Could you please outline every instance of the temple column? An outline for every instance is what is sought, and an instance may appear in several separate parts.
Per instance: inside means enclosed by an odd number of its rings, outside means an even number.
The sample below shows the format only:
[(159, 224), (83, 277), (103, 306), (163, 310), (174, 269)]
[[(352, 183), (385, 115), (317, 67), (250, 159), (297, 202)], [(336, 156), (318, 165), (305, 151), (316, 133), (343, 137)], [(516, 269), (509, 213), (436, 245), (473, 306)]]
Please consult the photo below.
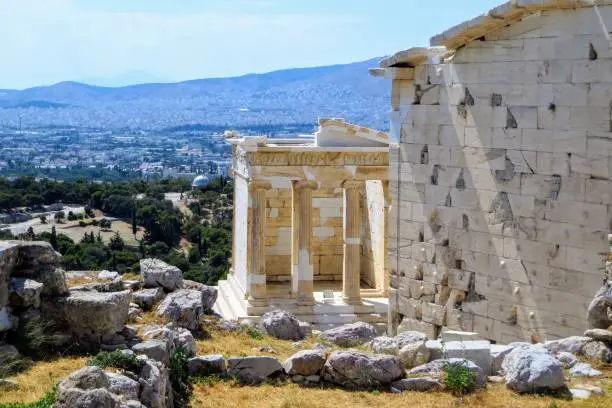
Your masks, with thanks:
[(360, 291), (360, 270), (361, 264), (360, 260), (361, 240), (361, 223), (360, 198), (364, 185), (363, 181), (348, 180), (343, 183), (344, 193), (344, 204), (343, 208), (344, 216), (344, 248), (343, 271), (343, 295), (344, 301), (348, 304), (361, 304)]
[(314, 305), (313, 285), (312, 244), (312, 190), (317, 188), (317, 183), (308, 181), (294, 181), (292, 191), (292, 292), (299, 305)]
[(270, 183), (254, 182), (249, 183), (249, 204), (252, 218), (250, 248), (250, 262), (247, 279), (248, 291), (249, 295), (248, 300), (249, 306), (262, 307), (268, 306), (268, 301), (266, 283), (265, 258), (265, 235), (266, 213), (266, 190), (270, 188)]

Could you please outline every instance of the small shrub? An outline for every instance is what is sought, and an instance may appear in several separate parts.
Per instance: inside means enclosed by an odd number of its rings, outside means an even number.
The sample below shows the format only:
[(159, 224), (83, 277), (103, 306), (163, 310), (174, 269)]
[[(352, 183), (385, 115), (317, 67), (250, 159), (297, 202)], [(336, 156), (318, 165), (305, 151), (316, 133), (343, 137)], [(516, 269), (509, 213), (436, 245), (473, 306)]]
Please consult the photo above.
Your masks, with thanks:
[(187, 364), (189, 357), (189, 353), (184, 348), (179, 347), (171, 354), (169, 366), (169, 373), (173, 394), (174, 406), (178, 408), (187, 408), (193, 391), (191, 382), (189, 376)]
[(459, 363), (451, 363), (446, 361), (443, 368), (445, 374), (444, 381), (449, 390), (456, 395), (464, 395), (474, 390), (475, 386), (475, 373), (465, 364)]
[(145, 363), (135, 357), (137, 356), (123, 353), (118, 350), (109, 352), (103, 351), (99, 352), (96, 357), (88, 362), (88, 365), (93, 366), (97, 366), (104, 369), (110, 367), (124, 370), (136, 373), (139, 373)]
[(211, 374), (213, 375), (205, 376), (196, 376), (191, 378), (191, 380), (192, 384), (197, 385), (203, 385), (211, 387), (225, 380), (227, 378), (226, 377), (216, 374)]
[(264, 335), (262, 331), (255, 327), (248, 327), (247, 330), (247, 334), (253, 339), (258, 340), (262, 340), (264, 339)]
[(54, 389), (46, 393), (39, 401), (32, 403), (16, 403), (0, 404), (0, 408), (52, 408), (54, 403), (55, 403), (57, 391), (55, 387)]

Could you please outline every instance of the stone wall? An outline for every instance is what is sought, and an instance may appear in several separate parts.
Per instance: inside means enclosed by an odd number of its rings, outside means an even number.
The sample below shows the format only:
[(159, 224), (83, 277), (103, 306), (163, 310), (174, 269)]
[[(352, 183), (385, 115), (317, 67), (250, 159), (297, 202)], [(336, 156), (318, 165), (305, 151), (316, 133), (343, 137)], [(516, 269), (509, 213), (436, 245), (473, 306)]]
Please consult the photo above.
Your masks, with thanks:
[[(586, 327), (587, 306), (602, 282), (608, 232), (611, 226), (612, 184), (612, 52), (593, 7), (571, 11), (544, 11), (467, 44), (441, 64), (423, 64), (414, 68), (414, 80), (394, 79), (392, 94), (392, 130), (399, 133), (400, 143), (391, 153), (391, 194), (394, 205), (389, 223), (389, 263), (391, 270), (390, 308), (393, 327), (424, 331), (434, 338), (444, 327), (478, 332), (486, 338), (503, 342), (557, 338), (582, 333)], [(607, 27), (612, 27), (612, 7), (598, 8)]]
[(367, 181), (365, 187), (364, 195), (362, 203), (362, 219), (361, 280), (366, 283), (369, 287), (378, 289), (383, 291), (387, 288), (388, 282), (386, 275), (386, 270), (385, 259), (386, 255), (385, 236), (386, 231), (385, 226), (385, 219), (386, 207), (383, 182), (379, 181)]

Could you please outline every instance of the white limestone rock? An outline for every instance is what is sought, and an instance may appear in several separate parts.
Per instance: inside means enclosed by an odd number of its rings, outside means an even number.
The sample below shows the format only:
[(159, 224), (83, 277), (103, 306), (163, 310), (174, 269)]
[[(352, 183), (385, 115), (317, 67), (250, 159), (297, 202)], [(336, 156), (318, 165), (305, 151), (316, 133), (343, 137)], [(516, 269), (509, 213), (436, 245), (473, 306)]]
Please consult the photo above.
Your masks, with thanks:
[(322, 332), (320, 336), (324, 339), (340, 347), (354, 347), (368, 342), (377, 336), (376, 328), (371, 324), (363, 322), (357, 322), (355, 323), (347, 324)]
[(434, 391), (440, 391), (443, 387), (443, 383), (440, 378), (426, 377), (416, 377), (414, 378), (407, 378), (401, 379), (392, 383), (391, 386), (392, 391), (397, 393), (401, 393), (405, 391), (415, 391), (419, 392)]
[(490, 373), (493, 375), (497, 375), (501, 373), (503, 360), (515, 347), (510, 345), (504, 345), (490, 344), (490, 350), (491, 366)]
[(166, 365), (168, 364), (170, 357), (170, 350), (167, 341), (152, 339), (137, 344), (132, 347), (132, 351), (137, 354), (146, 356), (151, 359), (162, 363)]
[(395, 339), (391, 337), (385, 336), (380, 336), (373, 339), (369, 344), (370, 349), (375, 353), (382, 354), (397, 355), (399, 351), (399, 348)]
[(149, 288), (160, 287), (167, 291), (173, 291), (182, 288), (183, 284), (182, 271), (178, 268), (168, 264), (158, 259), (151, 258), (148, 258), (140, 260), (140, 266), (141, 274), (145, 287)]
[(217, 288), (210, 286), (197, 282), (189, 280), (183, 280), (183, 288), (186, 289), (197, 290), (201, 292), (202, 296), (202, 301), (206, 313), (210, 313), (217, 299), (218, 293)]
[(323, 378), (327, 381), (349, 389), (366, 389), (375, 388), (387, 385), (402, 377), (403, 373), (398, 357), (387, 355), (368, 354), (352, 350), (347, 351), (335, 351), (328, 358), (323, 369)]
[(27, 307), (40, 308), (40, 296), (43, 288), (43, 284), (33, 280), (25, 278), (12, 278), (10, 282), (10, 295), (9, 293), (11, 307)]
[(283, 368), (288, 375), (300, 375), (305, 376), (318, 375), (326, 362), (326, 353), (320, 350), (303, 350), (296, 353), (283, 362)]
[(589, 305), (587, 312), (587, 318), (590, 328), (597, 329), (608, 329), (608, 327), (612, 326), (612, 279), (604, 284), (600, 290), (595, 294), (594, 298)]
[(597, 377), (602, 375), (602, 372), (593, 368), (590, 364), (584, 363), (576, 363), (570, 370), (570, 375), (574, 377)]
[(204, 315), (204, 307), (202, 301), (202, 297), (200, 292), (195, 290), (190, 290), (182, 289), (169, 294), (166, 297), (159, 305), (156, 312), (158, 316), (166, 318), (180, 326), (190, 330), (194, 330), (199, 329), (200, 320)]
[(468, 368), (468, 369), (474, 373), (475, 387), (480, 388), (486, 387), (487, 377), (483, 372), (481, 368), (471, 361), (459, 358), (452, 358), (448, 359), (439, 359), (431, 361), (430, 362), (413, 368), (406, 373), (410, 376), (424, 376), (438, 378), (442, 378), (444, 374), (444, 370), (445, 364), (460, 365)]
[(120, 279), (120, 275), (118, 272), (114, 271), (103, 270), (98, 273), (97, 278), (101, 280), (113, 280)]
[(568, 369), (573, 367), (574, 365), (578, 363), (578, 359), (571, 353), (565, 352), (560, 352), (554, 356), (561, 362), (564, 368)]
[(401, 348), (398, 354), (399, 359), (404, 370), (413, 368), (417, 366), (425, 364), (429, 361), (430, 357), (430, 353), (425, 341), (420, 341), (406, 344), (405, 346)]
[(144, 364), (140, 372), (138, 381), (141, 389), (140, 394), (140, 402), (148, 408), (169, 408), (173, 406), (172, 401), (172, 391), (170, 387), (168, 372), (166, 368), (160, 363), (142, 356), (140, 357)]
[(424, 341), (429, 340), (426, 334), (421, 332), (415, 331), (404, 331), (395, 336), (394, 339), (399, 349), (400, 349), (406, 345), (412, 343)]
[(132, 301), (143, 309), (148, 310), (152, 309), (154, 305), (164, 298), (165, 294), (161, 287), (154, 288), (142, 289), (132, 293)]
[(110, 372), (105, 372), (109, 382), (109, 391), (117, 395), (121, 396), (125, 400), (138, 400), (140, 389), (140, 384), (136, 381), (124, 375)]
[(443, 343), (437, 340), (427, 340), (426, 345), (430, 352), (432, 359), (451, 358), (455, 358), (466, 359), (473, 362), (480, 367), (485, 375), (489, 376), (491, 368), (491, 347), (490, 342), (485, 340), (471, 341), (455, 341)]
[(261, 316), (260, 324), (262, 329), (269, 335), (276, 338), (284, 340), (292, 340), (294, 341), (303, 339), (304, 335), (300, 326), (300, 323), (294, 315), (288, 312), (281, 310), (276, 310), (266, 313)]
[(541, 347), (517, 348), (510, 352), (503, 361), (502, 368), (505, 374), (505, 379), (507, 388), (522, 393), (535, 393), (555, 391), (566, 387), (562, 364), (556, 359), (545, 349)]

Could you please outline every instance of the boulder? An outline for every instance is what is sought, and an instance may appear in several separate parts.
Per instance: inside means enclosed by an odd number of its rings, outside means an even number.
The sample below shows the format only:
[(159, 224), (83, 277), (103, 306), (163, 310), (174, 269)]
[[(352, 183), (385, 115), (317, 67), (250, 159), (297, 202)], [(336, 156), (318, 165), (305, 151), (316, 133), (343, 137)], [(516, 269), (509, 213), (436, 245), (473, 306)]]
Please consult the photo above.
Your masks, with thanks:
[(148, 258), (140, 260), (140, 266), (141, 274), (145, 287), (149, 288), (160, 287), (167, 291), (173, 291), (182, 288), (183, 282), (181, 270), (175, 266), (170, 265), (158, 259)]
[(64, 389), (77, 388), (83, 390), (88, 390), (102, 388), (108, 388), (110, 385), (109, 380), (105, 372), (100, 368), (96, 366), (87, 366), (70, 374), (68, 377), (59, 383), (58, 389)]
[(172, 407), (172, 392), (169, 383), (169, 379), (168, 372), (164, 366), (160, 363), (147, 358), (141, 358), (144, 364), (140, 372), (138, 381), (140, 385), (140, 402), (148, 408), (168, 408)]
[(123, 289), (127, 290), (136, 291), (140, 289), (141, 283), (139, 280), (122, 280)]
[(226, 364), (223, 355), (210, 355), (206, 356), (198, 356), (188, 359), (188, 370), (190, 375), (208, 376), (213, 375), (225, 375), (227, 372)]
[(403, 373), (398, 358), (394, 356), (388, 355), (368, 354), (352, 350), (346, 351), (335, 351), (329, 357), (323, 368), (323, 378), (327, 381), (349, 389), (370, 389), (385, 386), (402, 377)]
[(151, 359), (162, 363), (167, 365), (169, 361), (170, 357), (170, 352), (169, 346), (167, 341), (161, 340), (151, 339), (137, 344), (132, 347), (132, 351), (137, 354), (145, 355)]
[(572, 336), (562, 339), (549, 341), (545, 342), (542, 346), (552, 354), (556, 354), (560, 352), (567, 352), (575, 354), (581, 353), (582, 347), (593, 340), (589, 337), (577, 336)]
[(399, 351), (399, 348), (395, 339), (391, 337), (385, 336), (380, 336), (373, 339), (369, 344), (371, 350), (375, 353), (382, 354), (397, 355)]
[(40, 296), (43, 288), (43, 284), (33, 280), (25, 278), (12, 278), (10, 282), (10, 304), (14, 307), (27, 307), (40, 308)]
[(121, 396), (125, 400), (138, 400), (140, 389), (140, 384), (136, 381), (124, 375), (115, 373), (105, 372), (109, 382), (109, 391), (115, 394)]
[(142, 310), (138, 305), (134, 303), (130, 303), (129, 305), (128, 314), (128, 321), (131, 322), (135, 322), (137, 321), (144, 316), (144, 312)]
[(592, 360), (601, 361), (605, 363), (609, 363), (612, 362), (612, 348), (605, 343), (598, 341), (592, 340), (592, 341), (585, 343), (578, 354), (588, 359)]
[(103, 280), (115, 280), (120, 279), (120, 275), (118, 272), (114, 271), (102, 270), (104, 271), (99, 272), (97, 276), (98, 279)]
[(430, 353), (425, 341), (418, 342), (409, 343), (400, 349), (398, 355), (401, 365), (403, 369), (410, 369), (417, 366), (422, 365), (428, 362), (430, 358)]
[(276, 310), (266, 313), (261, 316), (260, 324), (263, 330), (269, 335), (276, 338), (284, 340), (300, 340), (304, 338), (299, 322), (293, 314), (282, 310)]
[(413, 331), (403, 331), (393, 338), (400, 349), (406, 345), (412, 343), (424, 341), (427, 341), (428, 339), (427, 335), (421, 332)]
[(199, 329), (200, 320), (204, 314), (204, 309), (200, 292), (193, 290), (178, 290), (169, 294), (159, 305), (156, 312), (158, 316), (164, 317), (182, 327), (192, 330)]
[(577, 362), (578, 364), (578, 359), (571, 353), (565, 352), (561, 352), (557, 354), (556, 353), (555, 358), (561, 362), (564, 368), (568, 369), (573, 367)]
[(455, 341), (471, 341), (484, 340), (478, 333), (474, 332), (468, 332), (452, 330), (446, 330), (439, 334), (438, 340), (446, 342)]
[(570, 375), (574, 377), (594, 377), (601, 376), (602, 372), (593, 368), (590, 364), (584, 363), (576, 363), (570, 370)]
[(391, 386), (392, 391), (397, 393), (401, 393), (405, 391), (416, 391), (420, 392), (433, 391), (440, 391), (443, 387), (443, 383), (440, 378), (426, 377), (416, 377), (414, 378), (409, 378), (401, 379), (392, 383)]
[(180, 327), (173, 324), (169, 324), (165, 326), (157, 325), (145, 326), (142, 331), (142, 337), (145, 339), (153, 339), (162, 340), (166, 342), (171, 353), (178, 347), (183, 347), (188, 354), (195, 355), (196, 351), (196, 347), (195, 340), (192, 334), (189, 330)]
[(149, 310), (153, 308), (153, 306), (164, 298), (165, 294), (161, 286), (156, 288), (142, 289), (138, 291), (132, 293), (132, 302), (138, 305), (145, 310)]
[(117, 279), (117, 280), (106, 282), (96, 282), (78, 286), (72, 287), (70, 289), (71, 292), (78, 291), (88, 291), (105, 292), (103, 293), (112, 292), (117, 292), (125, 290), (122, 281)]
[(183, 289), (197, 290), (201, 292), (202, 296), (202, 302), (204, 306), (206, 314), (207, 313), (211, 312), (214, 305), (216, 301), (218, 293), (216, 288), (205, 284), (189, 280), (183, 280)]
[(608, 329), (608, 327), (612, 326), (612, 280), (607, 281), (595, 295), (588, 307), (587, 313), (587, 317), (589, 328), (600, 329)]
[(252, 356), (250, 357), (232, 357), (227, 360), (228, 368), (228, 374), (234, 377), (241, 382), (245, 384), (257, 384), (262, 382), (267, 378), (283, 370), (279, 361), (275, 358), (264, 356)]
[(478, 389), (486, 386), (487, 377), (479, 366), (469, 360), (458, 358), (451, 358), (447, 359), (438, 359), (422, 365), (413, 368), (406, 373), (412, 377), (424, 377), (443, 378), (444, 374), (444, 368), (446, 364), (465, 366), (474, 374), (475, 385)]
[(593, 340), (600, 341), (609, 345), (612, 345), (612, 332), (611, 330), (603, 329), (591, 329), (586, 331), (585, 331), (584, 335), (593, 339)]
[(565, 388), (565, 379), (561, 363), (550, 354), (545, 348), (539, 347), (524, 347), (520, 348), (516, 348), (506, 356), (503, 362), (502, 368), (505, 374), (506, 387), (520, 393), (532, 393), (553, 392)]
[(64, 389), (58, 391), (55, 403), (52, 407), (57, 408), (121, 408), (121, 402), (118, 396), (117, 396), (106, 389), (83, 390), (74, 388)]
[(326, 357), (325, 352), (318, 350), (302, 350), (294, 354), (283, 363), (283, 367), (286, 373), (292, 376), (297, 375), (307, 376), (314, 375), (318, 375), (326, 362)]
[(11, 266), (11, 277), (16, 278), (25, 278), (33, 280), (43, 284), (41, 294), (47, 296), (64, 296), (68, 294), (68, 290), (65, 278), (65, 272), (57, 267), (61, 258), (60, 254), (56, 252), (48, 242), (33, 241), (31, 242), (19, 242), (7, 250), (10, 252), (16, 252), (17, 256)]
[(43, 314), (56, 321), (61, 320), (68, 331), (74, 335), (77, 339), (89, 342), (100, 343), (103, 339), (123, 330), (127, 320), (131, 295), (130, 291), (104, 293), (94, 292), (80, 292), (76, 291), (67, 297), (55, 299), (51, 302), (43, 302)]
[(348, 324), (324, 331), (320, 336), (324, 339), (340, 347), (353, 347), (364, 344), (373, 339), (378, 335), (376, 329), (373, 325), (363, 322), (355, 322), (357, 323)]
[(2, 331), (7, 331), (12, 329), (14, 324), (14, 319), (10, 312), (9, 308), (5, 307), (1, 307), (0, 310), (0, 333), (4, 332)]

